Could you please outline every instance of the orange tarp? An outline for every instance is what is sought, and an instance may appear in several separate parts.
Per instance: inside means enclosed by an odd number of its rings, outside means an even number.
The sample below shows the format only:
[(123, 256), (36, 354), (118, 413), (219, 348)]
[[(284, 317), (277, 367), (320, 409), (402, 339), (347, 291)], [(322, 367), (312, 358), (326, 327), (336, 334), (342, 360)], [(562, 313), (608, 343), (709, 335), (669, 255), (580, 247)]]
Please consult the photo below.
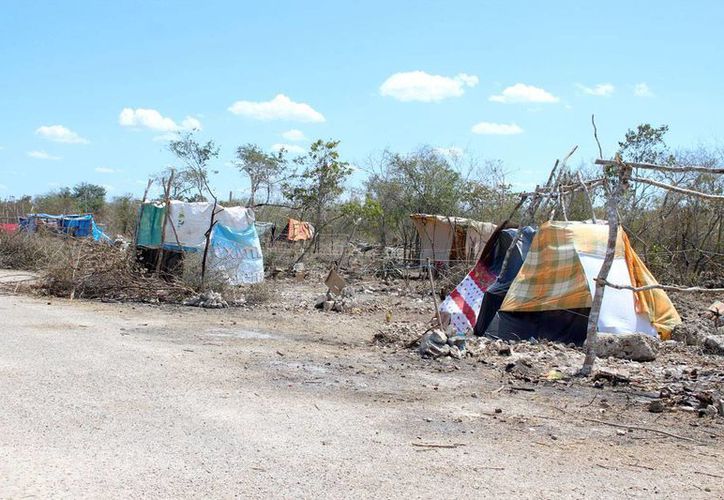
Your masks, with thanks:
[(313, 229), (309, 223), (289, 218), (288, 223), (288, 230), (287, 239), (290, 241), (300, 241), (312, 239), (314, 235)]

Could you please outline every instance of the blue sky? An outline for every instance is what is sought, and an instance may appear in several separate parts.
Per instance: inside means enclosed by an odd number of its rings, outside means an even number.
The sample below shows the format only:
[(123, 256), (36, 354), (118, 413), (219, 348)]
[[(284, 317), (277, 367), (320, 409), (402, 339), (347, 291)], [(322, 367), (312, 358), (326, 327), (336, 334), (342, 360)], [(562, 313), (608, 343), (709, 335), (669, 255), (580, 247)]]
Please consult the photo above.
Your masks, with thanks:
[[(107, 185), (111, 196), (129, 192), (140, 194), (148, 176), (173, 162), (162, 139), (177, 130), (201, 126), (200, 138), (214, 138), (222, 147), (213, 183), (220, 193), (243, 192), (247, 181), (228, 164), (236, 146), (250, 142), (269, 148), (282, 144), (305, 148), (313, 138), (340, 138), (343, 157), (357, 166), (387, 147), (404, 153), (424, 144), (442, 148), (458, 148), (477, 158), (502, 159), (515, 185), (522, 187), (544, 181), (552, 162), (578, 143), (575, 162), (596, 157), (589, 116), (595, 112), (604, 151), (610, 154), (627, 129), (641, 122), (669, 124), (672, 147), (717, 142), (724, 136), (724, 73), (721, 34), (724, 3), (713, 1), (683, 2), (478, 1), (340, 2), (307, 0), (266, 2), (178, 1), (56, 2), (4, 0), (0, 16), (0, 197), (36, 194), (82, 181)], [(358, 186), (364, 173), (358, 172), (351, 184)]]

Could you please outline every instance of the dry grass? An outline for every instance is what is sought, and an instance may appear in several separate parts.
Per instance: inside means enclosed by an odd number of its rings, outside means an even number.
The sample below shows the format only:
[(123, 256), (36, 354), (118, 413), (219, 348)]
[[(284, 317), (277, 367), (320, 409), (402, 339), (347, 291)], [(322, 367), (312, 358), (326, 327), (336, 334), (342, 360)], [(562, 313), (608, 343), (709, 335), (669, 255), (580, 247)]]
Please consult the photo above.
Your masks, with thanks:
[(249, 286), (245, 291), (244, 295), (246, 304), (251, 305), (259, 305), (267, 303), (271, 301), (274, 295), (272, 288), (268, 282), (263, 282)]

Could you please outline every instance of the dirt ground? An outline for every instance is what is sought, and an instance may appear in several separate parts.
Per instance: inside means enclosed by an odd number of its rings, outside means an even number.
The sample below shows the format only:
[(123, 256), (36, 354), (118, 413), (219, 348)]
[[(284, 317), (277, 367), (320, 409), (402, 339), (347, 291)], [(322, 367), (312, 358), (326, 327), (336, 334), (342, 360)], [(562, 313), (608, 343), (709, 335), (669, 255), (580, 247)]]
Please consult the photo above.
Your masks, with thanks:
[[(357, 287), (358, 307), (345, 314), (314, 310), (314, 296), (323, 290), (319, 285), (284, 282), (275, 285), (275, 302), (261, 306), (211, 310), (186, 307), (94, 302), (30, 296), (5, 287), (0, 303), (0, 497), (93, 497), (410, 498), (510, 497), (525, 498), (723, 498), (724, 494), (724, 418), (700, 417), (692, 411), (647, 412), (648, 395), (631, 385), (594, 385), (563, 380), (544, 382), (513, 379), (500, 366), (474, 357), (436, 361), (421, 359), (414, 350), (373, 340), (385, 323), (417, 329), (431, 316), (430, 301), (381, 285)], [(720, 360), (709, 371), (721, 373)]]

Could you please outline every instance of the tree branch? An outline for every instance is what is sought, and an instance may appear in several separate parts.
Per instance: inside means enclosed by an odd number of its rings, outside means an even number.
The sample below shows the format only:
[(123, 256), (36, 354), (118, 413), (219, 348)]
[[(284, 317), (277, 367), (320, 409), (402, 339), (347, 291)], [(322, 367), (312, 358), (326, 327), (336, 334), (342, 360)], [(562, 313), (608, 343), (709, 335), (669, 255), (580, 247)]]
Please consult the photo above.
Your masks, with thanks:
[(615, 289), (624, 290), (630, 290), (634, 292), (641, 292), (656, 289), (661, 289), (666, 291), (689, 292), (696, 292), (719, 293), (724, 292), (724, 288), (713, 288), (691, 287), (684, 287), (669, 285), (656, 284), (639, 287), (635, 287), (628, 285), (614, 284), (605, 279), (599, 278), (595, 278), (594, 281)]
[[(714, 174), (724, 174), (724, 168), (714, 167), (692, 166), (666, 166), (648, 163), (624, 162), (631, 167), (644, 169), (678, 173), (695, 172)], [(597, 159), (594, 164), (606, 166), (615, 166), (619, 164), (615, 161), (609, 160)]]
[(634, 177), (630, 177), (630, 181), (638, 182), (665, 189), (696, 197), (714, 201), (724, 202), (724, 195), (717, 195), (704, 193), (674, 186), (649, 179)]

